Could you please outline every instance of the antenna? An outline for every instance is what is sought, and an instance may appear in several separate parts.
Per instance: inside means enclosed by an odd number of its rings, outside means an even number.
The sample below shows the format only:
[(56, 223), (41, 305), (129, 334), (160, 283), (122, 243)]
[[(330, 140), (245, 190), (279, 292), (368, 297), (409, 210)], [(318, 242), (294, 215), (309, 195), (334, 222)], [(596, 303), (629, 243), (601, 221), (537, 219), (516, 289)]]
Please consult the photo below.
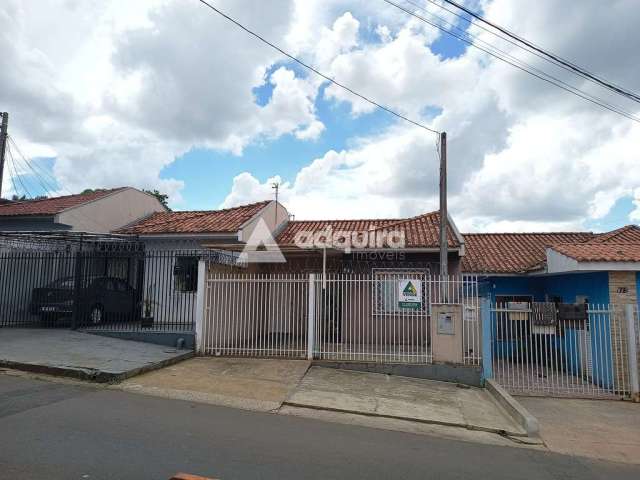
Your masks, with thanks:
[(274, 229), (277, 228), (278, 222), (278, 205), (279, 185), (281, 185), (277, 182), (275, 182), (271, 184), (272, 189), (276, 190), (275, 191), (275, 202), (276, 200), (274, 219)]

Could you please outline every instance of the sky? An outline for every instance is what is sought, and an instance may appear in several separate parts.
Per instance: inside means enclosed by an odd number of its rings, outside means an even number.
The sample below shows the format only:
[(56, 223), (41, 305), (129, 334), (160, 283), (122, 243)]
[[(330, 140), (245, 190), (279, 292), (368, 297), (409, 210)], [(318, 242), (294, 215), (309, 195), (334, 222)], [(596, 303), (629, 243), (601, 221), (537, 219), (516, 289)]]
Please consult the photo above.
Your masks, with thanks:
[[(14, 138), (2, 188), (3, 196), (77, 193), (85, 189), (128, 185), (168, 193), (171, 208), (178, 210), (217, 209), (273, 198), (272, 182), (280, 182), (280, 199), (297, 219), (356, 218), (402, 218), (438, 208), (438, 164), (436, 136), (382, 111), (327, 82), (263, 44), (193, 0), (4, 0), (0, 6), (0, 40), (3, 46), (3, 67), (0, 71), (0, 109), (10, 112), (9, 134)], [(211, 3), (287, 51), (361, 93), (448, 136), (449, 209), (461, 231), (516, 231), (605, 230), (640, 221), (640, 124), (582, 100), (499, 61), (380, 0), (211, 0)], [(640, 11), (635, 0), (560, 2), (556, 0), (468, 0), (464, 3), (490, 20), (626, 88), (639, 92)], [(639, 106), (607, 92), (465, 22), (439, 7), (439, 1), (414, 0), (428, 11), (422, 11), (403, 0), (397, 2), (436, 22), (446, 21), (513, 56), (640, 116)]]

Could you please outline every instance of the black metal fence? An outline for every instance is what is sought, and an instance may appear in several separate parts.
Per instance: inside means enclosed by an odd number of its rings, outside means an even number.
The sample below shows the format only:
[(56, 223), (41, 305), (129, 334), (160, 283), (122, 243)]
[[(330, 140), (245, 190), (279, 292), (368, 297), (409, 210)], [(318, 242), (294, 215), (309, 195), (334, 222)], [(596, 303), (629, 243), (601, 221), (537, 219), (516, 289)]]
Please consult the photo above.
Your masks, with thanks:
[(74, 246), (57, 250), (27, 250), (5, 249), (0, 252), (0, 327), (59, 327), (127, 331), (192, 331), (194, 326), (197, 288), (198, 259), (204, 254), (200, 251), (175, 250), (159, 251), (146, 251), (136, 248), (93, 248), (88, 250)]

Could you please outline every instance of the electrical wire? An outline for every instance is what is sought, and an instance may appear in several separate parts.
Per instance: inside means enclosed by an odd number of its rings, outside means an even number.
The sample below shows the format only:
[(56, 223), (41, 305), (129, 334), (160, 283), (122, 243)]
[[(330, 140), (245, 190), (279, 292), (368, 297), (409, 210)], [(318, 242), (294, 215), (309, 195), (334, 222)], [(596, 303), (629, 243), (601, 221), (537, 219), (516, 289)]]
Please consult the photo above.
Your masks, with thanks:
[[(58, 184), (58, 183), (54, 176), (50, 174), (44, 169), (40, 169), (35, 162), (30, 162), (22, 152), (13, 138), (9, 134), (8, 137), (9, 141), (6, 146), (13, 145), (16, 150), (22, 159), (34, 173), (41, 183), (41, 185), (45, 185), (45, 191), (49, 190), (46, 195), (54, 194), (57, 189), (56, 187), (50, 188), (47, 182), (41, 177), (45, 177), (49, 180), (52, 180), (54, 185)], [(107, 232), (112, 231), (112, 226), (104, 224), (97, 217), (91, 217), (80, 210), (75, 210), (75, 214), (79, 215), (89, 222), (97, 225)], [(60, 190), (64, 191), (67, 195), (76, 195), (62, 185), (60, 185)], [(17, 180), (21, 180), (19, 176)], [(38, 170), (40, 174), (37, 173)]]
[(519, 65), (515, 62), (505, 58), (487, 49), (477, 45), (472, 41), (466, 38), (456, 34), (412, 11), (390, 0), (381, 0), (386, 3), (393, 6), (418, 19), (478, 49), (510, 65), (535, 77), (603, 108), (610, 111), (618, 114), (636, 122), (640, 123), (640, 119), (631, 113), (624, 110), (619, 107), (609, 104), (602, 100), (565, 83), (548, 74), (541, 74), (534, 72), (523, 66)]
[(42, 188), (45, 196), (49, 196), (55, 191), (55, 187), (53, 190), (35, 169), (32, 164), (22, 153), (12, 137), (8, 136), (9, 142), (14, 146), (16, 150), (19, 154), (23, 162), (26, 166), (33, 174), (35, 178), (38, 182)]
[[(487, 48), (504, 56), (513, 62), (517, 63), (524, 68), (529, 69), (537, 73), (563, 85), (568, 88), (574, 90), (579, 90), (577, 87), (566, 82), (559, 78), (549, 74), (497, 47), (485, 41), (463, 29), (449, 22), (442, 17), (433, 13), (410, 0), (404, 0), (405, 2), (414, 6), (418, 9), (439, 20), (449, 27), (458, 32), (465, 37), (469, 38), (471, 42), (475, 42), (480, 44)], [(580, 91), (586, 96), (597, 101), (601, 101), (612, 108), (618, 108), (586, 92)], [(543, 59), (548, 60), (541, 55), (536, 54)], [(514, 45), (519, 46), (514, 42), (510, 42)], [(436, 5), (432, 0), (426, 0), (430, 1)], [(502, 38), (498, 34), (498, 38)], [(528, 52), (530, 50), (523, 49)]]
[[(23, 191), (24, 191), (28, 198), (33, 198), (33, 197), (30, 192), (26, 187), (22, 180), (22, 176), (18, 174), (18, 169), (17, 171), (16, 163), (11, 150), (10, 148), (6, 148), (9, 154), (10, 163), (8, 164), (13, 167), (14, 176), (18, 181), (22, 187)], [(8, 143), (6, 147), (9, 147)]]
[(501, 26), (487, 20), (485, 18), (453, 0), (441, 0), (453, 6), (466, 13), (472, 17), (482, 22), (503, 33), (509, 37), (523, 44), (541, 54), (575, 72), (580, 74), (604, 87), (636, 101), (640, 101), (640, 95), (603, 79), (581, 67), (557, 55), (547, 51)]
[[(539, 53), (539, 52), (500, 34), (495, 31), (480, 24), (450, 9), (434, 0), (426, 0), (426, 1), (443, 10), (452, 14), (470, 25), (478, 28), (501, 40), (506, 42), (553, 65), (578, 76), (595, 84), (601, 86), (599, 83), (591, 79), (585, 74), (571, 69), (547, 56)], [(410, 4), (416, 8), (434, 15), (433, 13), (411, 0), (405, 0), (405, 2)], [(640, 103), (640, 100), (625, 95), (627, 98)], [(470, 37), (474, 36), (466, 32)]]
[(259, 34), (251, 30), (235, 19), (220, 10), (205, 0), (197, 0), (202, 4), (243, 30), (270, 47), (307, 69), (333, 84), (376, 107), (392, 115), (418, 127), (435, 134), (440, 134), (440, 132), (395, 111), (370, 98), (339, 82), (284, 50), (280, 47), (266, 39)]
[[(16, 196), (19, 197), (19, 192), (17, 186), (15, 182), (14, 175), (8, 174), (9, 178)], [(8, 152), (9, 151), (9, 147), (7, 146), (6, 148)], [(9, 162), (7, 162), (7, 165), (9, 165)]]

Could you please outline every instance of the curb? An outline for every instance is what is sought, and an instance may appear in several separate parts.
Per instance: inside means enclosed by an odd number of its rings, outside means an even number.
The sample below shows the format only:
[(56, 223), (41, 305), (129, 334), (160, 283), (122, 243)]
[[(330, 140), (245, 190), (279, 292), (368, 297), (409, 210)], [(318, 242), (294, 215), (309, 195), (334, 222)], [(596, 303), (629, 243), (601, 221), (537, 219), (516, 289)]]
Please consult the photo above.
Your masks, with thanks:
[(96, 369), (70, 366), (62, 367), (11, 361), (7, 360), (0, 360), (0, 367), (8, 368), (17, 370), (50, 375), (67, 377), (97, 383), (116, 383), (140, 374), (165, 367), (195, 356), (193, 351), (189, 351), (175, 357), (122, 372), (108, 372)]
[(516, 400), (501, 386), (492, 379), (485, 379), (485, 386), (487, 390), (500, 406), (504, 408), (509, 415), (520, 425), (524, 428), (529, 437), (539, 437), (539, 424), (537, 419), (522, 405)]
[(512, 432), (494, 428), (481, 426), (465, 423), (446, 422), (435, 420), (430, 420), (411, 417), (383, 414), (331, 407), (325, 407), (288, 401), (284, 401), (281, 405), (291, 407), (340, 413), (354, 414), (369, 417), (409, 421), (418, 423), (436, 425), (460, 428), (473, 431), (480, 431), (513, 437), (521, 437), (524, 435), (520, 432)]

